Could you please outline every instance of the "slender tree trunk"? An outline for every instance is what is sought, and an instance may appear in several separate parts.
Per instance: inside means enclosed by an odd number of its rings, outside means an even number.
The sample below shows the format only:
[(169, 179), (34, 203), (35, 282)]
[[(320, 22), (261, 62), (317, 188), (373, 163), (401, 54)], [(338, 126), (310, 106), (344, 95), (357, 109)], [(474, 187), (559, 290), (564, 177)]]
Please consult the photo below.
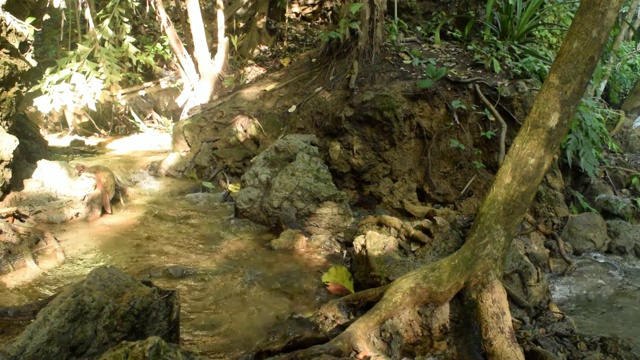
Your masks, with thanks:
[(612, 46), (610, 58), (606, 63), (603, 70), (604, 76), (600, 83), (592, 90), (592, 95), (599, 97), (601, 97), (612, 74), (613, 68), (618, 62), (618, 55), (617, 53), (620, 47), (627, 37), (631, 27), (629, 25), (637, 15), (637, 11), (640, 0), (632, 0), (628, 12), (623, 22), (621, 20), (620, 31), (615, 38)]
[(226, 65), (229, 45), (228, 39), (225, 35), (225, 27), (224, 4), (223, 0), (216, 0), (217, 26), (217, 30), (218, 43), (216, 55), (213, 62), (211, 58), (207, 43), (199, 5), (197, 0), (187, 0), (187, 7), (191, 24), (192, 34), (194, 39), (195, 55), (197, 59), (200, 72), (200, 80), (191, 93), (181, 115), (183, 119), (189, 116), (190, 110), (199, 105), (207, 103), (211, 98), (214, 93), (218, 78)]
[(179, 62), (182, 71), (181, 73), (185, 87), (185, 88), (190, 89), (198, 82), (198, 76), (193, 61), (186, 51), (183, 44), (178, 35), (173, 24), (167, 15), (163, 4), (163, 0), (154, 0), (156, 9), (161, 26), (165, 31), (169, 40), (170, 45)]
[(625, 112), (627, 116), (635, 116), (640, 115), (640, 78), (639, 78), (630, 92), (625, 99), (621, 107), (621, 109)]
[(197, 63), (200, 75), (211, 72), (211, 54), (210, 54), (206, 37), (205, 30), (200, 7), (198, 0), (185, 0), (187, 12), (189, 18), (190, 28), (194, 46), (194, 57)]

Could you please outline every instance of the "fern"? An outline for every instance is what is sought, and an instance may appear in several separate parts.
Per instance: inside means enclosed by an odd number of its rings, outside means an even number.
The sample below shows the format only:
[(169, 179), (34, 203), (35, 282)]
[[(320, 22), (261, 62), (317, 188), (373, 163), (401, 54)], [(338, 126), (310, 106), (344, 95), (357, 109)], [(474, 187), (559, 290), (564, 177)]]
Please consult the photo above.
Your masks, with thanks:
[(594, 178), (598, 176), (600, 163), (605, 161), (604, 155), (605, 149), (616, 151), (620, 150), (610, 136), (606, 126), (607, 120), (615, 118), (615, 113), (599, 104), (592, 99), (584, 99), (578, 107), (577, 113), (571, 125), (569, 134), (567, 136), (563, 145), (565, 150), (566, 160), (570, 168), (576, 159), (580, 167), (589, 177)]

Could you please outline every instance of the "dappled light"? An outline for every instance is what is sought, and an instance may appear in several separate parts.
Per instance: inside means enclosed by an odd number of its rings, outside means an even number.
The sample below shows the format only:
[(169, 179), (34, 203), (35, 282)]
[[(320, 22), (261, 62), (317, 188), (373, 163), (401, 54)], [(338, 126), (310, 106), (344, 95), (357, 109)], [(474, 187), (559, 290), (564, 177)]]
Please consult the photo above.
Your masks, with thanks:
[(639, 0), (547, 0), (413, 1), (123, 0), (35, 1), (0, 0), (0, 269), (0, 359), (338, 359), (640, 359), (640, 317), (640, 129), (635, 124), (640, 113)]

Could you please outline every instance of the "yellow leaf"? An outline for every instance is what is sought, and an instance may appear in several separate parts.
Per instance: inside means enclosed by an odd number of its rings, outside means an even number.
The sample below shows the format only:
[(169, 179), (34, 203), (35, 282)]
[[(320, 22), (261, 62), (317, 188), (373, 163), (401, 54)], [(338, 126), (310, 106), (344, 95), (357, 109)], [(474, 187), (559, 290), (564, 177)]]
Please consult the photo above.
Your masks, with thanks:
[(280, 60), (281, 64), (285, 67), (289, 66), (291, 62), (291, 58), (288, 57)]
[(346, 267), (342, 265), (337, 265), (330, 268), (323, 274), (322, 279), (323, 283), (328, 284), (337, 284), (341, 285), (347, 289), (352, 293), (354, 292), (353, 279), (352, 275)]
[(234, 192), (234, 193), (239, 191), (241, 187), (239, 183), (231, 183), (230, 185), (229, 183), (227, 190), (231, 191), (229, 192)]

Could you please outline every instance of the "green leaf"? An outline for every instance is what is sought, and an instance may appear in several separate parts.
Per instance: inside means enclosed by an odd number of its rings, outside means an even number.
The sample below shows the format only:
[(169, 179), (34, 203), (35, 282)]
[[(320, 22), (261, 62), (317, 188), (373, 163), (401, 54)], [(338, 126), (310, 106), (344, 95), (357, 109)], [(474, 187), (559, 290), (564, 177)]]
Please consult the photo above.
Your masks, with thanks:
[(455, 109), (462, 109), (466, 110), (467, 109), (463, 102), (459, 100), (454, 100), (451, 102), (451, 106)]
[(432, 87), (434, 85), (434, 81), (431, 79), (422, 79), (417, 82), (417, 86), (422, 89), (424, 89)]
[(330, 268), (322, 275), (322, 279), (323, 283), (328, 284), (337, 284), (341, 285), (347, 289), (352, 293), (354, 293), (353, 277), (349, 271), (345, 266), (341, 265), (337, 265)]
[(202, 186), (208, 189), (215, 189), (215, 185), (212, 183), (208, 181), (202, 181)]
[(351, 5), (350, 3), (349, 9), (352, 15), (354, 15), (361, 9), (364, 4), (365, 3), (352, 3)]

